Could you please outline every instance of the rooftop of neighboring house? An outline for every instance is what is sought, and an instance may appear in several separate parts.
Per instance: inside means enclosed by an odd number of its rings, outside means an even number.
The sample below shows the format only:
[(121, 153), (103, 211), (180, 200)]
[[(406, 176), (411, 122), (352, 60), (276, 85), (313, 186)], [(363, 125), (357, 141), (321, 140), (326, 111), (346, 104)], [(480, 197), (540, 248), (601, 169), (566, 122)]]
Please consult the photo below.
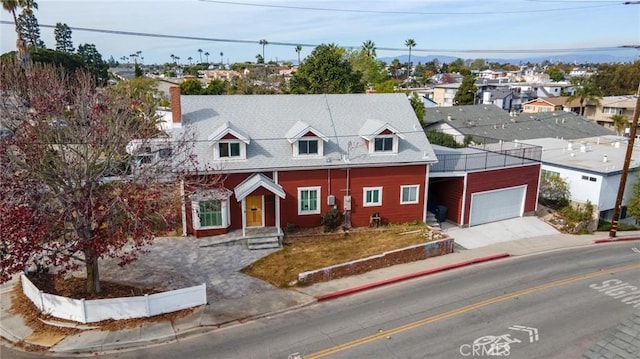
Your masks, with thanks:
[(474, 105), (431, 108), (427, 108), (425, 112), (425, 122), (428, 128), (440, 124), (446, 124), (454, 128), (463, 135), (493, 138), (508, 141), (550, 137), (566, 139), (574, 139), (595, 136), (613, 135), (613, 132), (572, 112), (556, 111), (532, 114), (528, 113), (521, 113), (515, 116), (511, 115), (497, 106), (490, 104), (488, 105)]
[[(543, 164), (555, 165), (560, 167), (592, 172), (605, 175), (612, 175), (620, 173), (625, 160), (627, 144), (627, 138), (611, 135), (605, 136), (580, 138), (570, 141), (554, 138), (543, 138), (526, 140), (522, 142), (543, 147), (542, 160)], [(630, 166), (631, 169), (639, 168), (640, 163), (640, 154), (637, 153), (640, 146), (634, 145), (634, 153)]]
[[(182, 124), (176, 135), (192, 129), (195, 136), (195, 152), (200, 162), (214, 164), (217, 170), (223, 172), (251, 172), (258, 171), (327, 168), (342, 168), (354, 166), (393, 166), (407, 164), (426, 164), (438, 161), (405, 94), (391, 94), (278, 95), (192, 96), (179, 96), (181, 102)], [(246, 159), (222, 160), (214, 158), (214, 149), (217, 140), (240, 139), (246, 146)], [(294, 156), (298, 140), (308, 136), (319, 139), (320, 155), (310, 155)], [(373, 143), (376, 137), (393, 137), (398, 150), (390, 152), (376, 152), (368, 150), (367, 143)]]
[(561, 106), (571, 108), (576, 107), (580, 107), (579, 99), (575, 99), (567, 103), (569, 96), (559, 96), (557, 97), (540, 97), (526, 102), (523, 105), (540, 101), (542, 101), (554, 106)]
[(509, 96), (509, 95), (513, 95), (515, 93), (511, 90), (502, 88), (500, 88), (496, 89), (489, 90), (486, 92), (490, 92), (492, 100), (495, 99), (503, 99)]
[(623, 96), (606, 96), (599, 99), (600, 103), (602, 107), (630, 108), (635, 108), (636, 101), (638, 96), (628, 95)]

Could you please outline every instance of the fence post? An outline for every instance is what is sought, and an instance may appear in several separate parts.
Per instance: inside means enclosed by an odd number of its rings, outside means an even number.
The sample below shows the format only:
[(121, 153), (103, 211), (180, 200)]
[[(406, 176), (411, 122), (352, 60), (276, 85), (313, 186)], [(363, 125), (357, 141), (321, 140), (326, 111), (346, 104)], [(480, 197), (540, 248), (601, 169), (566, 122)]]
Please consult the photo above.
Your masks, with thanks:
[(203, 289), (203, 301), (205, 305), (208, 304), (207, 296), (206, 291), (206, 283), (202, 283)]
[(144, 294), (145, 302), (145, 311), (146, 317), (150, 317), (150, 309), (149, 296), (148, 294)]
[(83, 298), (80, 300), (81, 304), (81, 320), (83, 324), (85, 324), (87, 323), (87, 319), (86, 308), (85, 298)]

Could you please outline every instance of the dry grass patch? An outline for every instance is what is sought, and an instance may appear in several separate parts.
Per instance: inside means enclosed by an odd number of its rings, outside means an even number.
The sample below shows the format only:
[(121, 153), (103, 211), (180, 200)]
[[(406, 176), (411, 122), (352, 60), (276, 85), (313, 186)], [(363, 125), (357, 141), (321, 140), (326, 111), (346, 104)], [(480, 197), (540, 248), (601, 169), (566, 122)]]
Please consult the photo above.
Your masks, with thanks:
[(297, 279), (299, 273), (383, 253), (389, 251), (427, 242), (429, 241), (426, 234), (429, 230), (427, 226), (421, 225), (395, 225), (371, 230), (367, 229), (352, 231), (341, 236), (326, 237), (321, 234), (313, 235), (307, 240), (289, 244), (285, 244), (283, 249), (259, 260), (244, 268), (241, 272), (261, 279), (281, 288), (291, 286)]

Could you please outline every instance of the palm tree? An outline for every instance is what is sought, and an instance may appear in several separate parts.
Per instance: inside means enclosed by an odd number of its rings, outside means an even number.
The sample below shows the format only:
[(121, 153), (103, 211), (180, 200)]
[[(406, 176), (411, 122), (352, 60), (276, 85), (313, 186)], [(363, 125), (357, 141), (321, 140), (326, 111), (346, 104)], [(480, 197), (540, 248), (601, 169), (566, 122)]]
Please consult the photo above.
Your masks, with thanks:
[(372, 40), (368, 40), (364, 42), (363, 41), (362, 49), (367, 52), (366, 53), (368, 57), (372, 57), (375, 58), (376, 56), (376, 49), (375, 44)]
[(585, 103), (588, 102), (597, 106), (601, 105), (599, 99), (600, 95), (600, 92), (595, 83), (590, 77), (580, 76), (571, 78), (571, 84), (575, 87), (575, 92), (565, 100), (567, 104), (576, 100), (579, 100), (580, 106), (580, 115), (583, 116), (584, 115)]
[(220, 52), (221, 60), (221, 65), (222, 65), (224, 61), (223, 62), (223, 57), (224, 53), (222, 52)]
[(196, 50), (199, 52), (200, 58), (200, 63), (202, 63), (202, 56), (203, 50), (201, 49)]
[(415, 40), (410, 38), (405, 41), (405, 47), (406, 45), (409, 49), (408, 65), (409, 67), (408, 72), (408, 76), (411, 72), (411, 67), (412, 69), (411, 62), (411, 49), (417, 45), (415, 41), (413, 41)]
[(210, 54), (209, 52), (205, 52), (204, 54), (206, 57), (206, 61), (208, 65), (209, 61), (208, 58)]
[(262, 45), (262, 56), (263, 62), (265, 57), (264, 51), (265, 47), (268, 43), (269, 42), (265, 39), (261, 39), (259, 42), (260, 45)]
[(189, 61), (189, 65), (193, 64), (191, 62), (193, 58), (190, 56), (186, 59)]
[(38, 5), (32, 0), (2, 0), (2, 4), (3, 8), (11, 13), (14, 21), (16, 34), (17, 34), (16, 43), (16, 47), (18, 52), (20, 63), (26, 66), (29, 60), (29, 55), (27, 49), (26, 43), (20, 31), (17, 16), (15, 11), (19, 8), (23, 8), (25, 12), (31, 12), (33, 8), (37, 9)]
[(297, 54), (298, 58), (298, 65), (300, 65), (300, 53), (302, 49), (302, 46), (300, 45), (296, 45), (295, 50)]
[(627, 117), (623, 115), (619, 114), (617, 114), (610, 117), (610, 118), (613, 122), (613, 126), (615, 130), (617, 135), (620, 136), (623, 134), (625, 129), (629, 123), (629, 121)]
[(176, 56), (173, 54), (171, 54), (170, 57), (171, 58), (173, 63), (175, 64), (176, 60)]

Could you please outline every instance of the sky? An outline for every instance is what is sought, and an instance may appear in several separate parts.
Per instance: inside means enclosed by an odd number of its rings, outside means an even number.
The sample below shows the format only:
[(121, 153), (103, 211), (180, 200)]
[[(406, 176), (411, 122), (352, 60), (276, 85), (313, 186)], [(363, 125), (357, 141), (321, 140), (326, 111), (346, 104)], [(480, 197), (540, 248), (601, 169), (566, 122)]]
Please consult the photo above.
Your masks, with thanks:
[[(302, 45), (301, 58), (306, 56), (319, 44), (334, 43), (343, 47), (360, 48), (368, 39), (375, 43), (378, 57), (396, 57), (409, 54), (405, 43), (406, 39), (414, 39), (416, 45), (412, 50), (412, 56), (445, 55), (471, 59), (493, 57), (511, 58), (534, 55), (564, 53), (576, 49), (610, 48), (604, 51), (615, 56), (620, 50), (613, 49), (623, 45), (640, 46), (640, 5), (623, 5), (624, 1), (596, 0), (346, 0), (249, 0), (245, 1), (183, 0), (164, 1), (150, 0), (77, 0), (73, 1), (37, 0), (39, 8), (35, 13), (41, 27), (41, 37), (47, 47), (55, 48), (53, 25), (59, 22), (71, 26), (74, 45), (93, 43), (106, 61), (111, 56), (117, 60), (141, 50), (140, 61), (146, 64), (170, 62), (172, 53), (183, 62), (206, 60), (205, 52), (210, 53), (208, 61), (230, 63), (256, 60), (256, 54), (262, 54), (261, 38), (269, 42), (264, 48), (265, 60), (297, 62), (296, 44)], [(15, 31), (10, 13), (3, 10), (0, 16), (1, 53), (15, 50)], [(146, 34), (155, 36), (130, 35), (126, 33)]]

